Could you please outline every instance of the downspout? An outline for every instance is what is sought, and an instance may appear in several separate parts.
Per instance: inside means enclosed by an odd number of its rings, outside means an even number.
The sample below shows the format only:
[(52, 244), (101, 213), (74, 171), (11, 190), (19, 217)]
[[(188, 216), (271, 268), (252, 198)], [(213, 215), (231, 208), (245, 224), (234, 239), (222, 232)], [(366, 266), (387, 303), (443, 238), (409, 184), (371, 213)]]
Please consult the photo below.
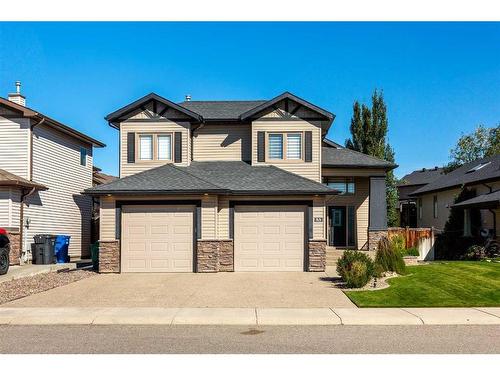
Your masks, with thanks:
[[(28, 250), (26, 248), (26, 243), (27, 241), (25, 237), (26, 233), (24, 229), (24, 206), (26, 202), (26, 199), (30, 196), (37, 190), (34, 186), (28, 193), (24, 193), (24, 189), (21, 196), (20, 209), (20, 235), (22, 246), (21, 253), (22, 253), (21, 257), (24, 257), (23, 261), (26, 262)], [(29, 146), (30, 157), (29, 158), (29, 180), (33, 182), (33, 129), (37, 126), (45, 122), (45, 118), (43, 116), (42, 119), (36, 123), (30, 125)]]
[(30, 196), (36, 191), (35, 187), (31, 188), (26, 194), (24, 188), (22, 191), (20, 202), (20, 238), (22, 245), (20, 257), (25, 264), (27, 261), (27, 257), (26, 240), (25, 235), (26, 233), (24, 229), (24, 205), (26, 201), (26, 199)]

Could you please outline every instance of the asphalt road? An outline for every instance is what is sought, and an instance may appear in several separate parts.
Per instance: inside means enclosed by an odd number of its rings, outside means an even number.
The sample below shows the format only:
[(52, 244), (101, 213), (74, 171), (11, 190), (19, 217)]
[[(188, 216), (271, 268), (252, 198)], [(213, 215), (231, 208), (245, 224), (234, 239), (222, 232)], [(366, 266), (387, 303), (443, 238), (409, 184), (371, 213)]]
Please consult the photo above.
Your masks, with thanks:
[(500, 353), (500, 326), (293, 326), (268, 326), (262, 327), (224, 326), (90, 326), (0, 326), (0, 353), (345, 353)]

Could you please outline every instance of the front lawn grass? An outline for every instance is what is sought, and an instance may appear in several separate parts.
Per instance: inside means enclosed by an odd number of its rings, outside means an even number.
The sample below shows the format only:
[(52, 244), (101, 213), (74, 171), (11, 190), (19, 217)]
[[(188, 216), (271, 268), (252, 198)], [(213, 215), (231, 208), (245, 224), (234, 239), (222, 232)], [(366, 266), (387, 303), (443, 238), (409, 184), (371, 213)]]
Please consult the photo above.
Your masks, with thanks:
[(500, 263), (487, 262), (449, 261), (437, 261), (427, 265), (407, 266), (408, 275), (387, 280), (391, 287), (375, 291), (346, 291), (346, 295), (359, 307), (471, 307), (478, 306), (487, 307), (500, 306)]

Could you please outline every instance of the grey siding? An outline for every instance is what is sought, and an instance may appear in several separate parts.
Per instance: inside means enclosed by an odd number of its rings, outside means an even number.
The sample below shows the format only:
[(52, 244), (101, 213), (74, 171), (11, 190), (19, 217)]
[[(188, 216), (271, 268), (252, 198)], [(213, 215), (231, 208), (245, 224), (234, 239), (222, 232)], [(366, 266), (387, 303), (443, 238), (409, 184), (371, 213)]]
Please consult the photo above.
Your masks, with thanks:
[(384, 177), (370, 177), (370, 188), (369, 211), (369, 230), (382, 230), (387, 229), (387, 216), (386, 193), (386, 185)]

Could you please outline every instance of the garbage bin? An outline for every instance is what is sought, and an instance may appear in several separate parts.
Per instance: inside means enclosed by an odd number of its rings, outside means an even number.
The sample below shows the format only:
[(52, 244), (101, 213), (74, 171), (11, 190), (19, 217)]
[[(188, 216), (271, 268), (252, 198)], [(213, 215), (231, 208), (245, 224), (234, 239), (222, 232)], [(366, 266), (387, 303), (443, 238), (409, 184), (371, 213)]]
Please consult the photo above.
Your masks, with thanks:
[(55, 241), (54, 251), (57, 262), (58, 263), (65, 263), (69, 262), (68, 250), (70, 241), (70, 236), (64, 235), (57, 235)]
[(93, 268), (96, 272), (98, 270), (99, 266), (99, 244), (97, 241), (96, 243), (90, 245), (91, 252), (91, 256)]
[(48, 234), (42, 234), (40, 235), (35, 235), (34, 240), (35, 244), (34, 249), (32, 256), (32, 264), (50, 264), (55, 263), (54, 250), (56, 236)]

